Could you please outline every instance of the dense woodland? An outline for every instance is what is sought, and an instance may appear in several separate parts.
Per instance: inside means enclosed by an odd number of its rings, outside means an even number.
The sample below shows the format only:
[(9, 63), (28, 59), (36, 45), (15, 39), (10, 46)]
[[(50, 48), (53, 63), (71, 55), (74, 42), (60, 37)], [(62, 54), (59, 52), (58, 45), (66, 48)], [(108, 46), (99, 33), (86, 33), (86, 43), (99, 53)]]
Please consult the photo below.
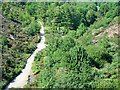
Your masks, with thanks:
[(2, 3), (1, 10), (2, 8), (2, 32), (2, 36), (1, 40), (2, 44), (2, 78), (2, 82), (0, 82), (0, 85), (4, 87), (5, 86), (17, 76), (21, 71), (24, 67), (27, 61), (27, 59), (37, 47), (37, 43), (40, 42), (40, 25), (38, 24), (36, 19), (28, 13), (25, 9), (25, 5), (22, 3)]
[[(118, 32), (119, 22), (119, 11), (120, 3), (114, 2), (88, 2), (84, 3), (78, 2), (31, 2), (33, 3), (27, 2), (21, 2), (19, 3), (13, 2), (9, 3), (2, 3), (3, 16), (5, 20), (2, 25), (3, 30), (7, 30), (3, 34), (2, 42), (3, 46), (2, 45), (3, 51), (2, 49), (3, 57), (3, 80), (2, 85), (4, 86), (16, 76), (21, 71), (25, 64), (26, 60), (29, 56), (34, 50), (38, 41), (39, 31), (40, 27), (37, 22), (40, 20), (43, 24), (45, 28), (45, 35), (47, 47), (41, 51), (36, 55), (35, 60), (32, 67), (32, 70), (36, 77), (36, 80), (32, 83), (25, 86), (25, 88), (55, 88), (120, 88), (118, 77), (119, 73), (118, 70), (118, 66), (119, 60), (118, 62), (119, 55), (118, 57), (119, 50), (118, 52), (119, 46), (119, 36)], [(15, 37), (15, 40), (8, 39), (10, 34)], [(27, 41), (26, 45), (23, 43)], [(10, 25), (9, 23), (15, 23)], [(4, 56), (7, 54), (9, 56)], [(3, 29), (6, 28), (8, 29)]]

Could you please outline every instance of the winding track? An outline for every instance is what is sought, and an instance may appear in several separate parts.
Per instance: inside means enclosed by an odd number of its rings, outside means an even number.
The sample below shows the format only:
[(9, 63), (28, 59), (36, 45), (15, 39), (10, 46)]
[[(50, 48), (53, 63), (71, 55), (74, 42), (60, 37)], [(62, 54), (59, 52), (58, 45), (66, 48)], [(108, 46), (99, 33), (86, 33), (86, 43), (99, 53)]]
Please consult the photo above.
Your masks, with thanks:
[(36, 54), (37, 53), (42, 49), (46, 47), (45, 43), (44, 45), (45, 40), (44, 33), (44, 28), (41, 22), (39, 21), (37, 22), (41, 24), (41, 28), (40, 32), (41, 36), (41, 40), (39, 44), (38, 42), (37, 48), (29, 58), (28, 57), (27, 63), (25, 67), (19, 75), (11, 82), (10, 83), (6, 88), (13, 88), (11, 87), (16, 88), (23, 88), (23, 86), (27, 84), (28, 77), (30, 74), (31, 69), (33, 61), (34, 61), (34, 58)]

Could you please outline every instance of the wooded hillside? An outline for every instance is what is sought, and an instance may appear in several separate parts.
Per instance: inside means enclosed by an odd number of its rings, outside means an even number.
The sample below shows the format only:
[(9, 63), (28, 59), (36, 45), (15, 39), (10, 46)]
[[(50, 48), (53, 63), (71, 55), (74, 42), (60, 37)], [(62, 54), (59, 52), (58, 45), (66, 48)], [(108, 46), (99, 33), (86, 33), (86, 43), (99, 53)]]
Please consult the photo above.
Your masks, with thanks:
[(21, 71), (24, 67), (26, 63), (27, 59), (31, 54), (37, 47), (37, 43), (40, 42), (40, 35), (39, 30), (40, 32), (40, 26), (37, 22), (34, 17), (29, 14), (25, 9), (25, 4), (19, 3), (2, 3), (2, 8), (1, 6), (2, 12), (3, 12), (1, 16), (2, 16), (2, 36), (1, 40), (2, 44), (2, 82), (0, 82), (0, 85), (4, 87), (5, 86), (17, 76)]
[[(102, 3), (98, 2), (94, 3), (80, 3), (70, 2), (66, 3), (62, 2), (50, 3), (48, 2), (44, 3), (40, 2), (42, 3), (36, 3), (38, 4), (38, 8), (36, 9), (37, 17), (41, 19), (44, 23), (46, 33), (45, 34), (47, 47), (38, 53), (33, 64), (32, 70), (36, 76), (36, 80), (31, 84), (26, 85), (25, 87), (28, 88), (38, 88), (36, 87), (43, 88), (119, 88), (118, 77), (118, 57), (119, 35), (117, 31), (119, 26), (118, 22), (119, 16), (118, 12), (119, 4), (120, 3)], [(112, 37), (109, 37), (110, 32), (112, 35)], [(31, 7), (33, 6), (32, 2)]]
[(40, 26), (36, 23), (39, 19), (44, 25), (45, 29), (45, 37), (46, 41), (45, 41), (48, 46), (37, 54), (34, 62), (32, 68), (34, 75), (36, 75), (36, 80), (32, 83), (25, 86), (25, 88), (89, 88), (120, 88), (120, 83), (118, 79), (119, 72), (118, 71), (119, 46), (120, 36), (117, 31), (119, 27), (119, 11), (120, 3), (116, 2), (85, 2), (87, 3), (79, 2), (22, 2), (16, 3), (13, 2), (9, 3), (2, 3), (3, 17), (4, 17), (2, 26), (3, 30), (2, 44), (3, 44), (2, 48), (3, 58), (3, 80), (2, 85), (4, 86), (15, 77), (17, 76), (24, 66), (28, 57), (36, 47), (36, 43), (40, 40), (39, 34), (39, 30)]

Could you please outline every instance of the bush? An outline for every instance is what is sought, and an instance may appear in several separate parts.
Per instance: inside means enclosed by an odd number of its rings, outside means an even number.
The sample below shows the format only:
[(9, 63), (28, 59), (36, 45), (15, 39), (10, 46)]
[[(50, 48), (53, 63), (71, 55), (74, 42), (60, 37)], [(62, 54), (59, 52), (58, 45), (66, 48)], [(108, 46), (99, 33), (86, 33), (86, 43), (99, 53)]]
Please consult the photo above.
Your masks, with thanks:
[(93, 44), (92, 41), (94, 38), (90, 33), (90, 31), (87, 31), (82, 37), (78, 39), (78, 43), (79, 41), (81, 45), (85, 47), (89, 45)]
[(92, 58), (95, 62), (96, 63), (92, 63), (98, 68), (103, 67), (104, 64), (108, 62), (111, 62), (111, 58), (112, 58), (107, 52), (106, 54), (105, 48), (102, 47), (97, 45), (98, 44), (94, 45), (89, 45), (85, 48), (89, 57)]
[(84, 24), (85, 23), (81, 23), (77, 30), (76, 34), (77, 38), (81, 36), (84, 36), (82, 35), (86, 32), (87, 28)]
[(76, 38), (76, 31), (69, 31), (67, 35), (68, 36), (74, 38)]
[(2, 45), (8, 45), (9, 43), (9, 42), (6, 37), (7, 36), (3, 36), (2, 39)]
[(59, 48), (63, 50), (64, 51), (69, 51), (71, 47), (74, 47), (75, 46), (75, 42), (73, 38), (66, 36), (68, 37), (65, 37), (59, 40), (59, 44), (60, 42), (59, 47)]
[(79, 70), (82, 64), (84, 63), (88, 63), (87, 59), (88, 61), (87, 56), (87, 54), (84, 48), (83, 48), (79, 45), (80, 46), (76, 45), (75, 47), (71, 48), (69, 54), (70, 52), (70, 59), (68, 63), (69, 63), (69, 68), (71, 69), (81, 71)]
[(34, 36), (32, 35), (36, 35), (35, 34), (40, 32), (40, 27), (41, 27), (36, 21), (32, 21), (34, 22), (30, 22), (32, 23), (30, 24), (26, 27), (24, 28), (25, 32), (26, 32), (31, 35)]

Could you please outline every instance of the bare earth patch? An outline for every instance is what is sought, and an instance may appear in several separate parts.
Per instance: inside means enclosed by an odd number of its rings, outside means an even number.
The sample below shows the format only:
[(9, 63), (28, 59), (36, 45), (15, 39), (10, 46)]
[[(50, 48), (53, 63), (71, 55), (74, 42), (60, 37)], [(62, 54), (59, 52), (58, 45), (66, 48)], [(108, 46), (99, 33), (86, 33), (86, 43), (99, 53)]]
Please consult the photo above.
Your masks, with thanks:
[(110, 38), (111, 37), (115, 37), (115, 35), (119, 35), (119, 33), (120, 25), (116, 24), (118, 25), (114, 25), (110, 27), (105, 30), (103, 30), (105, 31), (95, 36), (96, 37), (104, 37), (102, 36), (106, 35)]

